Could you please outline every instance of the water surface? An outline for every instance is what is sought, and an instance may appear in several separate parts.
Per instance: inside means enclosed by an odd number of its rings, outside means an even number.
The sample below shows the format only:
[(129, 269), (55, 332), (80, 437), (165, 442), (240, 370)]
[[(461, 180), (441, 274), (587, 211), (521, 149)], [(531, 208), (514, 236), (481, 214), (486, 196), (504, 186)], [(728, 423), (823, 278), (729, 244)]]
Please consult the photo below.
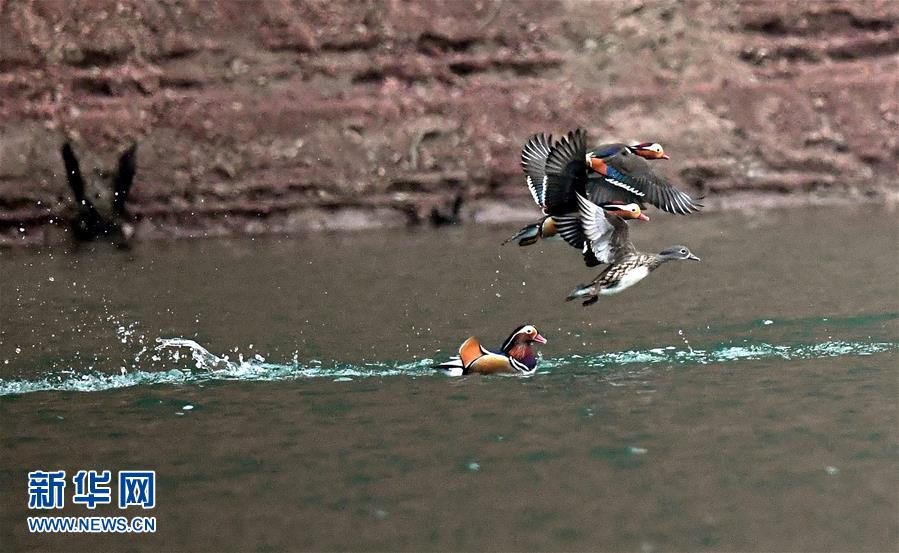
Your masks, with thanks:
[[(703, 262), (667, 264), (636, 287), (586, 308), (562, 300), (572, 288), (596, 275), (563, 243), (527, 248), (497, 245), (516, 227), (475, 227), (280, 238), (140, 243), (128, 252), (98, 246), (70, 251), (0, 251), (0, 437), (2, 441), (0, 542), (19, 550), (97, 548), (221, 550), (324, 549), (407, 550), (892, 550), (899, 541), (899, 438), (896, 403), (899, 372), (899, 252), (895, 215), (866, 207), (707, 214), (686, 218), (662, 215), (631, 230), (638, 248), (655, 251), (673, 243), (686, 243)], [(159, 476), (158, 534), (135, 536), (29, 536), (24, 524), (29, 469), (154, 468)], [(497, 346), (515, 326), (533, 322), (548, 339), (539, 373), (531, 378), (445, 378), (429, 370), (472, 333)], [(117, 514), (73, 505), (63, 515)]]

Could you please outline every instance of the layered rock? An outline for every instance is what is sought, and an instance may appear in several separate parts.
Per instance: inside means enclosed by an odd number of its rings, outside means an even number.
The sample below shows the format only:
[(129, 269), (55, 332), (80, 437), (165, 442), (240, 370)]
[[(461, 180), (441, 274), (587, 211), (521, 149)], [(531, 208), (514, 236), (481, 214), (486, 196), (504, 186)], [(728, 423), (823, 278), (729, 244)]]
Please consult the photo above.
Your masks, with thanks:
[(899, 171), (899, 2), (754, 2), (735, 7), (721, 3), (533, 1), (438, 2), (233, 2), (127, 3), (95, 0), (63, 1), (0, 2), (0, 244), (54, 242), (66, 239), (65, 222), (74, 210), (58, 148), (67, 137), (86, 155), (111, 163), (132, 140), (139, 143), (138, 170), (128, 208), (139, 224), (138, 237), (283, 232), (510, 217), (528, 201), (518, 165), (519, 148), (530, 133), (586, 126), (597, 141), (659, 140), (673, 159), (661, 169), (686, 189), (707, 196), (709, 203), (748, 192), (846, 197), (896, 196)]

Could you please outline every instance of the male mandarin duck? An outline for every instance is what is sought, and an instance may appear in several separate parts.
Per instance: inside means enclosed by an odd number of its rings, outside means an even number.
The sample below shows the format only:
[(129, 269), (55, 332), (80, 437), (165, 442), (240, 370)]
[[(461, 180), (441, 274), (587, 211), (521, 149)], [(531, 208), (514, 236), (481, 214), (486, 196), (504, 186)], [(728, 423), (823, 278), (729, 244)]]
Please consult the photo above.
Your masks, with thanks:
[(483, 347), (475, 337), (470, 337), (460, 346), (459, 355), (444, 363), (436, 366), (451, 376), (457, 376), (475, 373), (485, 374), (504, 373), (527, 375), (533, 374), (536, 370), (537, 361), (533, 348), (533, 344), (545, 344), (546, 340), (533, 325), (527, 324), (519, 327), (506, 339), (501, 348), (499, 353), (490, 352)]
[[(585, 251), (585, 244), (576, 202), (569, 192), (586, 188), (589, 175), (586, 166), (575, 167), (586, 155), (585, 132), (574, 137), (571, 133), (553, 145), (552, 136), (540, 133), (528, 140), (522, 150), (521, 161), (528, 187), (535, 202), (546, 214), (542, 219), (523, 228), (502, 244), (517, 240), (520, 246), (532, 245), (539, 240), (558, 236), (580, 250)], [(601, 207), (611, 215), (624, 218), (648, 220), (637, 203), (627, 203), (611, 197)], [(588, 255), (584, 255), (587, 266), (594, 266), (600, 263)], [(560, 184), (566, 188), (560, 194), (553, 189)]]
[[(655, 173), (650, 167), (646, 160), (661, 159), (670, 159), (658, 143), (644, 143), (632, 146), (624, 144), (607, 144), (586, 152), (586, 130), (577, 129), (558, 141), (548, 156), (545, 164), (547, 176), (543, 193), (546, 205), (572, 205), (576, 203), (575, 193), (580, 192), (596, 204), (603, 205), (609, 203), (637, 203), (642, 208), (647, 203), (671, 213), (686, 214), (701, 208), (701, 204), (675, 187), (665, 178)], [(584, 155), (577, 158), (583, 150)]]
[[(636, 284), (665, 262), (673, 260), (691, 260), (700, 261), (698, 257), (692, 254), (686, 246), (678, 245), (667, 248), (658, 254), (647, 254), (636, 251), (628, 236), (628, 226), (623, 220), (616, 218), (607, 218), (600, 207), (578, 193), (577, 198), (585, 224), (585, 232), (592, 245), (604, 245), (599, 251), (593, 250), (598, 259), (609, 259), (609, 265), (589, 284), (581, 285), (568, 296), (566, 300), (584, 299), (583, 306), (590, 305), (598, 300), (598, 296), (616, 294)], [(610, 236), (606, 238), (609, 223), (613, 228)]]
[(635, 202), (641, 205), (645, 202), (670, 213), (685, 215), (700, 209), (703, 206), (690, 196), (679, 190), (663, 176), (654, 172), (646, 160), (661, 159), (670, 159), (659, 143), (642, 143), (631, 146), (621, 143), (604, 145), (586, 153), (585, 162), (590, 169), (604, 178), (604, 186), (598, 186), (589, 191), (588, 198), (597, 203), (607, 203), (611, 198), (628, 203)]

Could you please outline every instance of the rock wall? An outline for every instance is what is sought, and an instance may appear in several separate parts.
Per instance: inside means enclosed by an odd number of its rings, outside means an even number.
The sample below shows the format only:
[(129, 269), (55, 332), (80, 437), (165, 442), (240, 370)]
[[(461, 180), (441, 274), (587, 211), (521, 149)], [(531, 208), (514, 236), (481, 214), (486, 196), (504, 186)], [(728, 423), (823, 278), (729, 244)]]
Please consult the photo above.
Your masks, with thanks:
[(410, 224), (472, 218), (502, 219), (528, 203), (518, 164), (519, 148), (529, 134), (585, 126), (596, 140), (659, 140), (673, 159), (661, 169), (686, 189), (707, 196), (709, 204), (745, 192), (846, 197), (896, 197), (899, 146), (899, 2), (719, 2), (445, 1), (167, 1), (163, 2), (0, 0), (0, 244), (54, 243), (66, 239), (65, 224), (74, 203), (65, 181), (58, 147), (68, 137), (90, 167), (109, 167), (131, 141), (138, 141), (138, 171), (128, 209), (139, 222), (138, 236), (220, 235)]

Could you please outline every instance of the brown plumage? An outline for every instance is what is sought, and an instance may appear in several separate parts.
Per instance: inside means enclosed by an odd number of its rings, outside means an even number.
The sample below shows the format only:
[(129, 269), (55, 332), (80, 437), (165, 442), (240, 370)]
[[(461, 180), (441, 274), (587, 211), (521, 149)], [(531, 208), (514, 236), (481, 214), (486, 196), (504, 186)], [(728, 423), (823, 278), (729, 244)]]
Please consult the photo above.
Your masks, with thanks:
[(500, 353), (495, 353), (485, 349), (475, 337), (470, 337), (460, 346), (459, 355), (446, 362), (440, 364), (436, 367), (453, 376), (457, 376), (474, 373), (485, 374), (501, 373), (522, 374), (531, 374), (536, 370), (537, 360), (533, 350), (533, 344), (545, 344), (546, 340), (533, 325), (527, 324), (519, 327), (510, 335), (502, 345)]
[[(595, 303), (600, 295), (612, 295), (621, 292), (642, 280), (662, 264), (671, 260), (692, 260), (699, 261), (698, 257), (692, 254), (686, 246), (672, 246), (657, 254), (649, 254), (636, 251), (628, 235), (628, 227), (625, 222), (612, 220), (610, 223), (614, 229), (611, 236), (608, 240), (611, 262), (591, 283), (579, 286), (565, 300), (583, 299), (585, 306)], [(582, 205), (589, 204), (589, 200), (579, 196)], [(593, 208), (583, 207), (595, 213), (598, 207)]]
[(646, 145), (630, 146), (623, 144), (605, 145), (586, 153), (586, 162), (592, 170), (604, 178), (604, 182), (588, 188), (588, 198), (597, 203), (607, 202), (609, 194), (614, 193), (616, 197), (628, 202), (648, 203), (667, 212), (684, 215), (700, 209), (703, 206), (690, 196), (679, 190), (665, 177), (655, 172), (646, 159), (667, 159), (658, 144), (648, 145), (659, 149), (639, 149)]

